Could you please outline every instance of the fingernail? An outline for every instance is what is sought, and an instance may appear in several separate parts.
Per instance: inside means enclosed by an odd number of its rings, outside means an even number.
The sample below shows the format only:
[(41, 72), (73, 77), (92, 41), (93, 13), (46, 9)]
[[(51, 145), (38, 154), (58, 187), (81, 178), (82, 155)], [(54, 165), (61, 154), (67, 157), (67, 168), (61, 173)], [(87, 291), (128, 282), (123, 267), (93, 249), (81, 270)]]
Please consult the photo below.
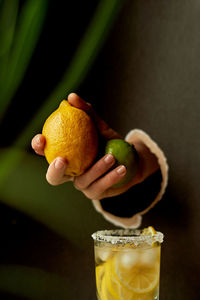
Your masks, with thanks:
[(116, 172), (120, 175), (124, 175), (126, 172), (126, 167), (122, 165), (123, 166), (119, 166), (116, 171), (118, 171)]
[(104, 161), (108, 164), (114, 161), (114, 157), (110, 154), (106, 155), (106, 156), (104, 160)]
[(65, 166), (64, 162), (60, 159), (56, 159), (55, 164), (55, 168), (57, 169), (61, 169), (65, 167)]

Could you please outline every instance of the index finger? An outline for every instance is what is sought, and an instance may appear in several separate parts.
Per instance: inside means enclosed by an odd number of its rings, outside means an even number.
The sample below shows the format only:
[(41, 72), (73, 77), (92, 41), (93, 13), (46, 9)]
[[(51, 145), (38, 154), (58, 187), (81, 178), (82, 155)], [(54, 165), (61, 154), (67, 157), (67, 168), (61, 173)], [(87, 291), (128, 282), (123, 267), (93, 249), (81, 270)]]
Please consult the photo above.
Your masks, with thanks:
[(90, 103), (85, 102), (84, 100), (75, 93), (71, 93), (68, 97), (68, 100), (71, 105), (75, 107), (83, 110), (92, 118), (100, 133), (104, 138), (110, 140), (108, 139), (121, 138), (122, 140), (122, 137), (115, 131), (111, 128), (110, 129), (109, 125), (96, 114)]

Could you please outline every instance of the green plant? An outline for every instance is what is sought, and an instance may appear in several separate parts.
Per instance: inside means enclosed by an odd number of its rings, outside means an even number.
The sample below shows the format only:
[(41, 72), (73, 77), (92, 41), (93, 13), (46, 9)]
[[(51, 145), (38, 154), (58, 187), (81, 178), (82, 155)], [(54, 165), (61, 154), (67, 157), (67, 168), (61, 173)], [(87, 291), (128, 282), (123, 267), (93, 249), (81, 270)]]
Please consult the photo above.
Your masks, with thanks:
[(1, 45), (0, 56), (0, 119), (1, 119), (8, 106), (21, 82), (23, 78), (37, 43), (45, 17), (45, 15), (47, 8), (47, 0), (29, 0), (25, 2), (20, 12), (18, 8), (19, 4), (19, 0), (10, 0), (8, 1), (4, 0), (1, 7), (0, 28), (1, 28), (0, 35), (0, 43)]

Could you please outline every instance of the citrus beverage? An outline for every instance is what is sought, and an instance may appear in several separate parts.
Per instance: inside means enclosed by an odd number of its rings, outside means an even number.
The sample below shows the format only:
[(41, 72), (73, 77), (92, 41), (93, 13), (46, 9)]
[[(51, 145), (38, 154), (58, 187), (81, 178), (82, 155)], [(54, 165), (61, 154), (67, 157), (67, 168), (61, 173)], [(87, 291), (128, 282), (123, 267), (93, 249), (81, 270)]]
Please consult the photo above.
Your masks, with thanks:
[(92, 235), (95, 245), (95, 264), (96, 278), (97, 296), (98, 300), (159, 300), (159, 294), (160, 262), (161, 243), (163, 240), (163, 234), (154, 230), (153, 227), (149, 227), (143, 230), (114, 230), (98, 231)]

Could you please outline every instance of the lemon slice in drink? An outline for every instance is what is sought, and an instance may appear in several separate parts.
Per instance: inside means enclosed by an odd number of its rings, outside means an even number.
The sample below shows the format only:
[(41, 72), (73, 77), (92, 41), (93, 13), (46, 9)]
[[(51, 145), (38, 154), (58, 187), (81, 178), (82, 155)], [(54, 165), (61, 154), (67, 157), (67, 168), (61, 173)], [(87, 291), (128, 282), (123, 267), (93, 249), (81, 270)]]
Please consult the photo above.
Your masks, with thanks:
[(110, 260), (107, 260), (109, 261), (105, 263), (96, 267), (96, 285), (98, 294), (101, 298), (103, 300), (111, 300), (115, 299), (117, 300), (121, 300), (115, 290), (115, 288), (117, 288), (116, 284), (117, 283), (112, 280), (112, 275), (110, 272)]
[[(136, 294), (134, 295), (129, 299), (134, 300), (154, 300), (155, 298), (155, 293), (149, 293), (145, 294)], [(128, 298), (123, 298), (126, 299)]]
[(113, 299), (117, 300), (121, 300), (120, 293), (120, 287), (119, 283), (113, 274), (112, 267), (112, 259), (111, 259), (106, 263), (105, 276), (105, 280), (106, 286), (105, 285), (104, 288), (106, 287), (106, 288), (109, 294), (112, 298)]
[[(141, 236), (145, 236), (152, 237), (154, 241), (155, 237), (155, 236), (157, 233), (153, 226), (148, 226), (148, 227), (143, 229), (141, 233)], [(158, 243), (153, 241), (152, 242), (152, 247), (155, 247)]]
[(148, 236), (154, 236), (156, 233), (156, 231), (153, 226), (148, 226), (148, 227), (143, 229), (141, 235)]
[(102, 265), (96, 267), (96, 276), (97, 290), (99, 294), (103, 300), (150, 300), (154, 299), (154, 295), (158, 287), (159, 279), (159, 261), (157, 261), (152, 265), (147, 264), (140, 260), (133, 265), (129, 267), (125, 266), (121, 263), (120, 254), (116, 254), (115, 256), (111, 258), (106, 262)]
[(102, 280), (104, 276), (105, 272), (105, 269), (103, 263), (102, 265), (96, 266), (95, 273), (96, 271), (96, 285), (97, 291), (99, 295), (101, 294), (102, 286)]
[(158, 285), (159, 279), (159, 262), (152, 266), (147, 265), (140, 262), (133, 267), (129, 269), (125, 268), (121, 265), (117, 263), (116, 262), (115, 271), (117, 278), (119, 281), (123, 286), (125, 288), (130, 292), (131, 290), (133, 293), (140, 294), (144, 294), (152, 292), (156, 287)]
[(111, 263), (112, 263), (112, 259), (111, 258), (103, 264), (96, 267), (96, 285), (98, 294), (101, 298), (103, 300), (113, 300), (113, 299), (117, 300), (121, 300), (118, 290), (119, 284), (115, 278), (113, 277)]
[[(104, 265), (104, 271), (98, 269), (99, 277), (97, 281), (97, 289), (100, 296), (102, 300), (150, 300), (154, 299), (155, 292), (158, 287), (159, 273), (159, 264), (149, 268), (141, 263), (135, 265), (128, 269), (123, 267), (119, 262), (118, 253), (116, 256), (108, 260)], [(101, 280), (100, 277), (104, 274)]]
[(102, 282), (101, 297), (102, 300), (112, 300), (117, 299), (115, 300), (119, 300), (121, 299), (117, 297), (112, 294), (109, 288), (110, 286), (107, 281), (106, 277), (103, 277)]

